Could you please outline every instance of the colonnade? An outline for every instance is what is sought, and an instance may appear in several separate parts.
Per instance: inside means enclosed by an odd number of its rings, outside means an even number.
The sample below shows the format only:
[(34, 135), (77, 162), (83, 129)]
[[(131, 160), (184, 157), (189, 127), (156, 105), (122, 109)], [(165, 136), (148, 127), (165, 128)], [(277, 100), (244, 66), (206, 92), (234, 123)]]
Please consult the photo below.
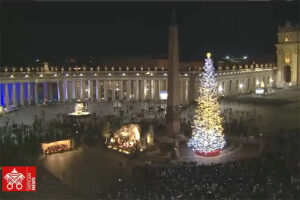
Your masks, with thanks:
[[(145, 78), (137, 79), (120, 79), (116, 78), (112, 79), (99, 79), (79, 78), (81, 79), (45, 80), (39, 80), (39, 82), (34, 81), (20, 82), (15, 81), (6, 83), (0, 83), (1, 105), (5, 107), (8, 107), (12, 105), (16, 106), (20, 105), (20, 106), (43, 103), (45, 101), (72, 101), (80, 99), (80, 100), (101, 101), (114, 101), (118, 100), (123, 101), (143, 101), (150, 100), (159, 101), (161, 100), (160, 95), (161, 91), (167, 91), (167, 79), (165, 78), (143, 79)], [(184, 103), (188, 102), (188, 89), (189, 79), (182, 79), (180, 82), (179, 95), (180, 93), (180, 101)]]
[[(39, 104), (49, 101), (54, 101), (65, 102), (77, 100), (104, 101), (143, 101), (152, 100), (157, 101), (165, 100), (167, 93), (168, 84), (166, 74), (155, 75), (141, 76), (140, 72), (132, 76), (127, 76), (121, 75), (117, 76), (110, 73), (107, 75), (84, 75), (81, 73), (75, 77), (68, 74), (57, 76), (57, 73), (47, 77), (41, 73), (35, 79), (28, 76), (22, 78), (13, 76), (4, 78), (0, 80), (0, 106), (6, 107), (15, 106), (21, 106), (35, 104)], [(228, 96), (254, 92), (256, 87), (272, 87), (274, 80), (274, 70), (266, 70), (264, 71), (257, 71), (249, 73), (223, 72), (216, 73), (218, 91), (219, 95)], [(177, 96), (181, 104), (186, 104), (192, 101), (199, 95), (200, 79), (199, 74), (194, 73), (186, 74), (179, 76), (180, 84), (177, 92)]]

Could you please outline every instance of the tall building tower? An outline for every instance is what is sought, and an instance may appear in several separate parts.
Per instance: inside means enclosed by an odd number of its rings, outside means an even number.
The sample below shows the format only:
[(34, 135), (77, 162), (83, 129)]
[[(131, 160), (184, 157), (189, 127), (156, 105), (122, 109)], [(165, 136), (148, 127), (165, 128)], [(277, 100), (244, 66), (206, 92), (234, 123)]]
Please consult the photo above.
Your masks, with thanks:
[(175, 9), (172, 14), (172, 20), (171, 24), (169, 28), (169, 37), (168, 60), (168, 87), (167, 110), (166, 116), (167, 128), (167, 133), (171, 140), (172, 145), (174, 149), (171, 155), (175, 159), (178, 155), (178, 137), (180, 133), (180, 111), (179, 106), (180, 102), (179, 87), (179, 64), (178, 41), (178, 29), (176, 24), (175, 15)]
[(276, 86), (280, 87), (287, 86), (296, 85), (300, 85), (300, 28), (296, 26), (293, 27), (288, 21), (284, 27), (280, 27), (278, 34), (277, 32), (278, 38), (278, 43), (276, 44), (277, 52), (277, 61), (276, 82)]

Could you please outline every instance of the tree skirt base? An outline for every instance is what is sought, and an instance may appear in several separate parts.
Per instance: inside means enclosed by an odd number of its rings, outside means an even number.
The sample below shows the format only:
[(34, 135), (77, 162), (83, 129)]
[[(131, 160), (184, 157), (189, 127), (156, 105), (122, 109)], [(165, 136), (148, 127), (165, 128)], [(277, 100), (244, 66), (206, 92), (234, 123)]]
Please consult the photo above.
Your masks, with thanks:
[(214, 150), (216, 151), (207, 152), (195, 151), (196, 154), (200, 156), (211, 157), (218, 156), (220, 154), (220, 150)]

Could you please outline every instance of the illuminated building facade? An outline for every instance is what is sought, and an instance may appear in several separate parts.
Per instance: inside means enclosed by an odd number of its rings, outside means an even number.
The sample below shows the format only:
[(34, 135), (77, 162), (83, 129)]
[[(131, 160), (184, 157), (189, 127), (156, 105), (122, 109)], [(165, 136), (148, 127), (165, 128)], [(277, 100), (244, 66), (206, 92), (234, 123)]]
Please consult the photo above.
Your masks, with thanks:
[[(40, 103), (46, 98), (52, 101), (73, 101), (77, 99), (95, 101), (114, 101), (119, 100), (130, 101), (142, 101), (149, 100), (160, 101), (160, 93), (167, 90), (168, 86), (167, 79), (167, 66), (160, 68), (154, 66), (140, 67), (129, 67), (99, 66), (87, 68), (83, 66), (79, 67), (50, 66), (48, 71), (46, 66), (39, 67), (1, 68), (0, 75), (0, 84), (1, 106), (6, 107), (10, 105), (28, 105)], [(256, 87), (263, 82), (265, 86), (273, 86), (274, 74), (276, 68), (274, 64), (243, 64), (245, 65), (219, 66), (216, 72), (219, 94), (225, 96), (238, 95), (242, 93), (254, 92)], [(187, 69), (180, 69), (179, 74), (179, 99), (181, 104), (186, 104), (195, 99), (198, 95), (199, 77), (201, 66), (192, 66)]]
[(294, 28), (288, 21), (284, 27), (279, 27), (278, 38), (278, 43), (276, 44), (277, 52), (277, 67), (278, 65), (276, 76), (276, 86), (281, 87), (285, 86), (298, 85), (300, 84), (300, 28), (296, 26)]

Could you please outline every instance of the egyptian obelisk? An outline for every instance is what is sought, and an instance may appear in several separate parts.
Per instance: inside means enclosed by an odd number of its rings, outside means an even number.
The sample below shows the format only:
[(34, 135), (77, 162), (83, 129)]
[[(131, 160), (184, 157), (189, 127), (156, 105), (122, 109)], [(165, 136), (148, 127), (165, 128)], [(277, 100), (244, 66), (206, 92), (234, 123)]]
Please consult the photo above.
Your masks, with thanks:
[(167, 110), (166, 116), (167, 128), (167, 133), (170, 139), (173, 149), (171, 153), (171, 159), (178, 157), (178, 139), (180, 132), (180, 119), (179, 96), (180, 98), (179, 91), (179, 63), (178, 40), (178, 29), (176, 24), (175, 15), (175, 9), (172, 14), (172, 20), (169, 28), (168, 61), (168, 87)]

